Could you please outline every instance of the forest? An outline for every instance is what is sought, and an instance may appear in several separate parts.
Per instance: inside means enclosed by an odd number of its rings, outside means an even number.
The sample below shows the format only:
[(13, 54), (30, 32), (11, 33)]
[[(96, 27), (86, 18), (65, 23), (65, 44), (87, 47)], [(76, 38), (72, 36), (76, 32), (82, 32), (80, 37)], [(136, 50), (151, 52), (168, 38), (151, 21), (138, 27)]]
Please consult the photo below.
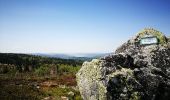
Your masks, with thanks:
[(55, 58), (43, 57), (34, 55), (24, 54), (4, 53), (0, 53), (0, 87), (2, 87), (0, 90), (0, 99), (14, 99), (19, 100), (32, 99), (39, 100), (43, 99), (56, 100), (63, 100), (63, 98), (67, 98), (71, 100), (81, 100), (81, 98), (78, 90), (76, 87), (76, 79), (75, 75), (80, 68), (82, 64), (84, 61), (83, 60), (75, 59), (65, 59)]

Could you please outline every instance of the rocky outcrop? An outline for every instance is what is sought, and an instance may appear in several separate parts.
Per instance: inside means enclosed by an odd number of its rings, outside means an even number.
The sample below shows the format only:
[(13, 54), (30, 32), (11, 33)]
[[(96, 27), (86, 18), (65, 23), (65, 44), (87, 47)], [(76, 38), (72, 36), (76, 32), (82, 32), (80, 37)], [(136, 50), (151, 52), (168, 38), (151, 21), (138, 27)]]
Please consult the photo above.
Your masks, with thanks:
[[(90, 62), (84, 62), (81, 69), (79, 71), (76, 76), (77, 78), (77, 82), (81, 95), (84, 100), (160, 100), (160, 99), (164, 100), (168, 100), (170, 97), (170, 50), (169, 46), (168, 38), (166, 37), (160, 32), (153, 29), (144, 29), (143, 31), (138, 33), (135, 37), (129, 40), (117, 49), (113, 54), (103, 57), (99, 59), (94, 59)], [(139, 43), (142, 37), (150, 35), (155, 36), (160, 41), (156, 44), (142, 45)]]

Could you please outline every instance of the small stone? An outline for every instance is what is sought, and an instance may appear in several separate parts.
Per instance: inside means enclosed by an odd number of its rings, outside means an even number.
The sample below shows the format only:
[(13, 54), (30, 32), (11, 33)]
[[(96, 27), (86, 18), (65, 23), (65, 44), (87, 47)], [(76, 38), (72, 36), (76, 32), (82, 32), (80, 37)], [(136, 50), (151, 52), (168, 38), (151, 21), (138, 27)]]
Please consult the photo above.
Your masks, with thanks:
[(69, 100), (69, 98), (64, 96), (61, 96), (61, 100)]
[(74, 92), (71, 91), (69, 92), (68, 93), (69, 96), (74, 96)]

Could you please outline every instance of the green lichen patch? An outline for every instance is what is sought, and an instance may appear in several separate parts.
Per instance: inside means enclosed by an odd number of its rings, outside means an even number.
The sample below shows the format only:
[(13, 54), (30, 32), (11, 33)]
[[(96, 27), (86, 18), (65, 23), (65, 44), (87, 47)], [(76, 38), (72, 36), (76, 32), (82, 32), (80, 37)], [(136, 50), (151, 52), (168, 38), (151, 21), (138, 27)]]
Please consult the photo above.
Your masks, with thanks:
[[(86, 94), (88, 95), (83, 95), (83, 99), (92, 100), (106, 100), (106, 85), (105, 87), (101, 80), (103, 76), (102, 67), (101, 68), (102, 61), (98, 59), (94, 59), (90, 62), (87, 62), (83, 63), (83, 65), (81, 69), (79, 71), (76, 76), (78, 86), (79, 86), (80, 93), (82, 94)], [(93, 92), (93, 95), (89, 97), (92, 91)], [(84, 90), (87, 89), (88, 91)]]
[(99, 82), (99, 86), (98, 84), (99, 90), (99, 100), (106, 100), (107, 98), (106, 94), (107, 92), (106, 86), (103, 85), (103, 83)]

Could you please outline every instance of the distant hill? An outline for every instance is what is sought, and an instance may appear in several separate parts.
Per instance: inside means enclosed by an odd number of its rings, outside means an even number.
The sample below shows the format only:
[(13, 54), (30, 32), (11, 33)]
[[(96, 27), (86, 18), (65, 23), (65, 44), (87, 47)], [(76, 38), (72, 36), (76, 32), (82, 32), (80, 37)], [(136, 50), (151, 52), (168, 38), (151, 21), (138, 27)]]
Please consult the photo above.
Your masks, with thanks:
[(65, 59), (73, 59), (85, 61), (87, 60), (87, 61), (91, 60), (95, 58), (99, 58), (105, 55), (108, 55), (110, 53), (82, 53), (68, 54), (52, 54), (48, 53), (50, 54), (46, 53), (34, 53), (31, 55), (36, 55), (46, 57), (58, 58)]

